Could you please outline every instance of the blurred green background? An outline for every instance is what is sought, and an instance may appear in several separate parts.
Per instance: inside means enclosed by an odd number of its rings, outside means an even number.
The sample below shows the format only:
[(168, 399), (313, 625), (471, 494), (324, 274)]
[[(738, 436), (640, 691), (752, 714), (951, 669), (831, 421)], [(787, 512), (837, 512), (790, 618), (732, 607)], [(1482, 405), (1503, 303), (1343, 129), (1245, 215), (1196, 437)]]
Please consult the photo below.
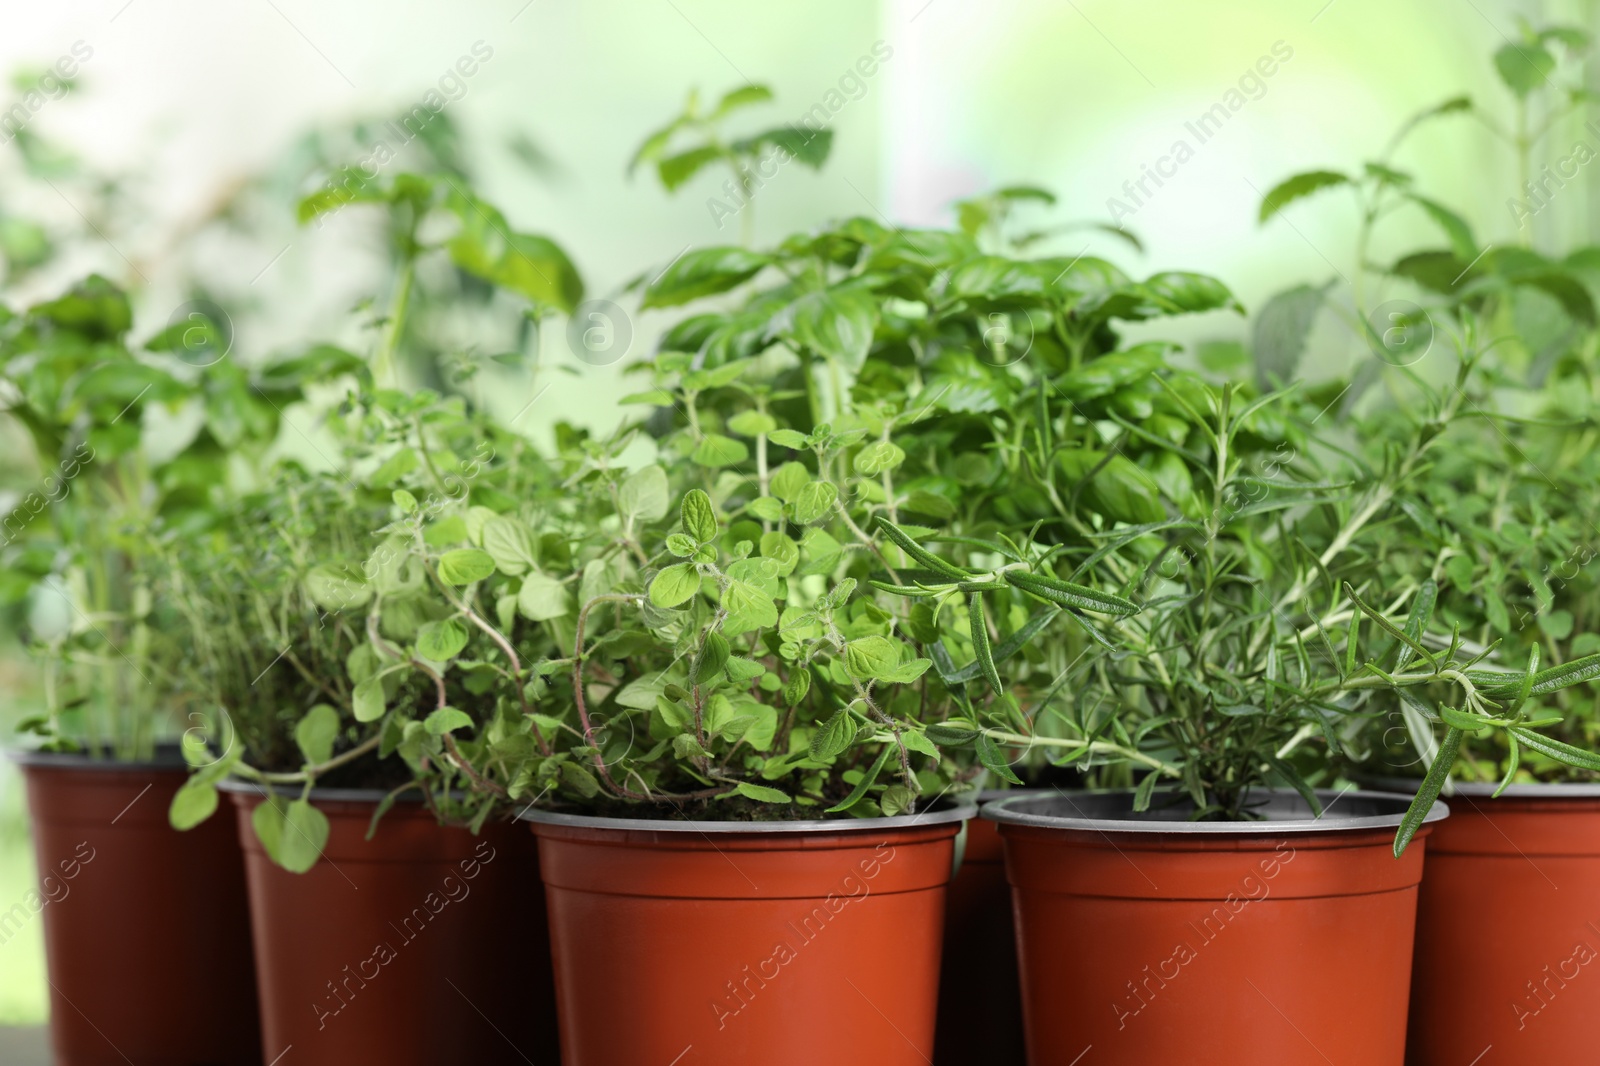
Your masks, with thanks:
[[(622, 286), (692, 247), (738, 241), (739, 224), (714, 217), (724, 175), (707, 171), (670, 196), (648, 174), (624, 175), (637, 142), (677, 112), (692, 85), (711, 96), (754, 80), (777, 92), (759, 121), (792, 122), (822, 106), (835, 133), (833, 157), (821, 173), (790, 165), (759, 190), (752, 208), (757, 245), (827, 217), (862, 214), (903, 224), (946, 224), (951, 201), (1001, 184), (1029, 182), (1059, 194), (1058, 219), (1123, 223), (1146, 242), (1141, 256), (1110, 236), (1067, 232), (1042, 252), (1107, 254), (1137, 274), (1182, 267), (1220, 275), (1250, 307), (1291, 281), (1333, 279), (1353, 257), (1351, 212), (1334, 199), (1296, 206), (1265, 229), (1254, 224), (1261, 193), (1290, 173), (1374, 156), (1406, 115), (1461, 92), (1511, 114), (1488, 59), (1524, 19), (1597, 27), (1593, 2), (1508, 3), (1497, 0), (1239, 0), (1223, 5), (1180, 0), (899, 0), (740, 4), (725, 0), (457, 0), (453, 3), (281, 0), (97, 0), (9, 10), (0, 70), (32, 71), (88, 49), (75, 87), (26, 116), (26, 131), (54, 145), (55, 163), (23, 165), (16, 141), (0, 146), (0, 243), (6, 253), (5, 303), (14, 305), (52, 293), (94, 268), (137, 290), (137, 338), (154, 333), (197, 288), (229, 310), (243, 359), (316, 336), (367, 346), (349, 311), (386, 284), (384, 251), (361, 210), (344, 211), (320, 229), (296, 229), (291, 207), (318, 163), (361, 160), (385, 133), (375, 122), (407, 113), (474, 46), (492, 51), (472, 76), (449, 83), (447, 113), (462, 167), (518, 228), (551, 234), (572, 253), (593, 295), (635, 307)], [(1474, 119), (1433, 123), (1410, 142), (1399, 161), (1492, 244), (1513, 235), (1514, 162)], [(536, 437), (554, 415), (602, 427), (620, 418), (621, 366), (589, 367), (570, 354), (559, 321), (538, 337)], [(0, 1024), (36, 1023), (46, 1011), (38, 921), (0, 946)], [(1599, 236), (1600, 186), (1586, 170), (1535, 217), (1535, 245), (1550, 250)], [(0, 768), (0, 912), (22, 896), (33, 878), (18, 780)], [(11, 630), (0, 625), (0, 731), (37, 703), (37, 681)], [(24, 442), (0, 426), (0, 513), (35, 476)], [(16, 219), (35, 219), (56, 253), (36, 269), (20, 269)], [(1210, 315), (1181, 323), (1178, 340), (1243, 337), (1246, 321)], [(1246, 103), (1201, 144), (1189, 126), (1236, 88)], [(1547, 159), (1565, 156), (1576, 142), (1600, 143), (1579, 117), (1548, 138)], [(1342, 367), (1351, 338), (1318, 335), (1306, 363)], [(1377, 258), (1420, 241), (1428, 222), (1399, 217)], [(1194, 150), (1160, 186), (1133, 187), (1183, 140)], [(490, 380), (490, 392), (514, 411), (536, 385)], [(648, 352), (661, 318), (634, 315), (632, 354)], [(447, 325), (463, 347), (489, 343), (466, 321)], [(1240, 82), (1267, 55), (1278, 57), (1271, 77)], [(871, 77), (853, 73), (861, 57), (881, 57)]]

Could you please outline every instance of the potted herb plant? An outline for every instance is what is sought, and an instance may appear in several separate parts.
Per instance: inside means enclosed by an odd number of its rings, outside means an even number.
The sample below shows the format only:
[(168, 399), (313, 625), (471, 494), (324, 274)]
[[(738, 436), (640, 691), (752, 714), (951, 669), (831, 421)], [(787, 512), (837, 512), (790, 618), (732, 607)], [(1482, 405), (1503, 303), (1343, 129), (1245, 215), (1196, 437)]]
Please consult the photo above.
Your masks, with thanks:
[[(525, 713), (539, 681), (526, 657), (539, 648), (500, 603), (477, 565), (486, 507), (504, 510), (503, 525), (532, 519), (556, 489), (525, 439), (474, 410), (465, 397), (397, 387), (418, 353), (408, 351), (406, 324), (427, 273), (442, 261), (537, 303), (534, 312), (570, 308), (582, 288), (564, 253), (543, 238), (509, 231), (502, 216), (451, 180), (403, 174), (384, 186), (352, 179), (307, 201), (307, 218), (353, 200), (382, 203), (398, 259), (394, 295), (371, 363), (358, 360), (344, 401), (324, 414), (339, 448), (329, 470), (308, 471), (290, 463), (275, 471), (269, 488), (235, 511), (219, 537), (172, 556), (168, 576), (190, 642), (192, 690), (222, 713), (218, 748), (174, 799), (170, 817), (183, 829), (205, 822), (227, 794), (244, 845), (262, 1003), (263, 1049), (269, 1059), (290, 1047), (320, 1063), (370, 1057), (416, 1063), (503, 1056), (507, 1041), (523, 1055), (556, 1055), (548, 960), (532, 840), (510, 821), (505, 788), (476, 791), (470, 760), (537, 745)], [(439, 244), (423, 244), (416, 234), (440, 216), (458, 224)], [(533, 566), (536, 539), (519, 545)]]
[[(496, 696), (480, 675), (446, 665), (468, 644), (446, 601), (401, 563), (407, 552), (395, 542), (408, 521), (386, 497), (406, 489), (353, 487), (336, 475), (309, 475), (285, 468), (270, 493), (250, 501), (226, 534), (174, 560), (174, 590), (194, 646), (193, 689), (225, 711), (220, 755), (198, 766), (171, 806), (173, 824), (188, 829), (212, 815), (225, 795), (232, 808), (211, 821), (238, 826), (247, 875), (261, 999), (264, 1050), (268, 1058), (292, 1046), (315, 1062), (345, 1061), (350, 1055), (380, 1053), (388, 1061), (432, 1061), (458, 1054), (500, 1055), (508, 1040), (525, 1054), (554, 1054), (548, 964), (541, 999), (539, 958), (547, 958), (542, 925), (526, 906), (526, 885), (539, 875), (525, 835), (493, 817), (494, 797), (462, 801), (463, 782), (450, 757), (455, 733), (495, 722)], [(435, 494), (409, 511), (412, 529), (460, 526), (455, 502)], [(464, 488), (473, 471), (468, 467), (442, 471)]]
[[(1367, 602), (1366, 538), (1401, 485), (1409, 484), (1463, 400), (1459, 389), (1439, 395), (1411, 437), (1360, 476), (1329, 480), (1322, 456), (1331, 449), (1309, 433), (1322, 398), (1266, 393), (1244, 403), (1250, 389), (1230, 384), (1186, 392), (1190, 432), (1170, 445), (1208, 501), (1199, 515), (1106, 532), (1099, 555), (1125, 574), (1124, 593), (1144, 608), (1118, 623), (1108, 643), (1073, 667), (1067, 700), (1080, 737), (1124, 736), (1157, 766), (1094, 768), (1097, 783), (1124, 789), (1007, 799), (987, 806), (984, 816), (1000, 822), (1015, 898), (1031, 1061), (1068, 1063), (1090, 1044), (1131, 1064), (1180, 1054), (1223, 1063), (1263, 1051), (1292, 1059), (1312, 1046), (1335, 1058), (1399, 1064), (1404, 1052), (1411, 935), (1423, 862), (1413, 842), (1443, 813), (1432, 778), (1415, 798), (1335, 790), (1331, 761), (1376, 715), (1367, 691), (1402, 692), (1451, 721), (1450, 703), (1539, 726), (1503, 681), (1483, 681), (1480, 661), (1447, 636), (1431, 650), (1424, 645), (1432, 603), (1418, 595), (1407, 618)], [(1236, 444), (1262, 434), (1282, 437), (1281, 459), (1262, 469)], [(1231, 1020), (1260, 1010), (1283, 1023), (1241, 1028)], [(1467, 350), (1459, 361), (1457, 387), (1474, 371), (1478, 353)], [(1128, 944), (1153, 961), (1129, 969)], [(1582, 679), (1564, 674), (1539, 679), (1556, 687)], [(1303, 950), (1282, 952), (1285, 938)]]
[[(957, 827), (972, 809), (947, 804), (986, 772), (1008, 775), (1006, 746), (1035, 742), (1081, 758), (1105, 750), (1145, 758), (1112, 739), (1035, 738), (1014, 693), (998, 685), (995, 663), (1030, 655), (1058, 664), (1107, 620), (1136, 608), (1100, 590), (1093, 560), (1075, 583), (1056, 575), (1047, 544), (970, 535), (994, 531), (993, 501), (1040, 508), (1056, 488), (1054, 433), (1081, 439), (1085, 426), (1032, 421), (1038, 395), (1052, 387), (1023, 363), (1030, 304), (1057, 309), (1064, 320), (1054, 332), (1043, 313), (1035, 342), (1050, 365), (1070, 370), (1105, 339), (1109, 321), (1227, 306), (1227, 291), (1209, 279), (1174, 273), (1135, 283), (1101, 260), (1010, 261), (984, 255), (965, 232), (893, 230), (855, 218), (761, 252), (722, 247), (688, 252), (644, 287), (644, 307), (673, 307), (757, 283), (731, 306), (692, 315), (666, 331), (640, 394), (659, 461), (632, 470), (619, 457), (637, 441), (636, 428), (600, 442), (573, 435), (564, 480), (577, 515), (570, 573), (554, 580), (577, 597), (552, 595), (547, 577), (517, 592), (545, 609), (561, 657), (539, 667), (553, 687), (535, 716), (556, 750), (477, 772), (531, 798), (549, 904), (565, 1052), (572, 1062), (612, 1062), (695, 1053), (729, 1063), (798, 1040), (813, 1054), (913, 1063), (931, 1051), (944, 894)], [(1133, 506), (1125, 485), (1150, 477), (1133, 463), (1090, 462), (1104, 508)], [(942, 602), (904, 597), (930, 581), (946, 586), (952, 567), (922, 544), (952, 537), (965, 574)], [(1079, 618), (1041, 648), (1026, 605)], [(650, 1024), (618, 1028), (610, 1015), (619, 998)], [(806, 1020), (824, 1003), (835, 1024), (821, 1031)], [(856, 985), (854, 1000), (839, 1001), (841, 974)]]
[(255, 465), (278, 435), (280, 408), (301, 398), (305, 385), (340, 369), (318, 359), (251, 370), (228, 358), (228, 325), (209, 312), (182, 318), (138, 347), (128, 341), (133, 314), (126, 294), (105, 279), (92, 275), (59, 297), (0, 315), (0, 372), (8, 417), (26, 429), (40, 465), (41, 481), (5, 519), (3, 595), (26, 605), (45, 674), (46, 709), (20, 723), (42, 743), (12, 756), (24, 767), (44, 895), (64, 902), (42, 908), (52, 989), (52, 1040), (62, 1060), (87, 1061), (122, 1052), (148, 1059), (245, 1063), (258, 1061), (247, 919), (232, 827), (221, 823), (189, 838), (168, 830), (163, 812), (187, 776), (176, 738), (200, 721), (173, 680), (184, 650), (169, 641), (170, 604), (156, 592), (156, 560), (165, 547), (209, 530), (238, 488), (237, 472)]
[[(1391, 209), (1412, 203), (1438, 223), (1447, 245), (1413, 251), (1363, 271), (1407, 297), (1381, 305), (1392, 318), (1385, 323), (1358, 302), (1357, 316), (1374, 320), (1368, 340), (1375, 357), (1350, 379), (1352, 397), (1382, 380), (1396, 398), (1391, 404), (1345, 404), (1339, 418), (1357, 451), (1372, 456), (1417, 428), (1415, 411), (1440, 384), (1433, 337), (1447, 328), (1483, 338), (1485, 373), (1465, 387), (1470, 423), (1451, 426), (1447, 442), (1393, 501), (1397, 517), (1371, 545), (1373, 569), (1387, 588), (1409, 588), (1431, 601), (1437, 629), (1459, 632), (1462, 647), (1524, 669), (1474, 677), (1498, 702), (1523, 708), (1457, 716), (1441, 736), (1436, 714), (1412, 699), (1392, 699), (1355, 755), (1370, 778), (1409, 788), (1426, 769), (1443, 787), (1453, 814), (1431, 840), (1421, 899), (1412, 1003), (1410, 1062), (1467, 1061), (1493, 1047), (1536, 1058), (1580, 1057), (1588, 1039), (1585, 1017), (1600, 1001), (1574, 978), (1597, 943), (1582, 898), (1600, 890), (1600, 854), (1588, 841), (1600, 804), (1595, 789), (1594, 651), (1600, 650), (1591, 603), (1592, 473), (1584, 444), (1593, 415), (1592, 368), (1598, 288), (1592, 248), (1551, 256), (1538, 251), (1533, 219), (1548, 202), (1531, 173), (1534, 150), (1585, 99), (1574, 61), (1590, 44), (1584, 30), (1528, 27), (1494, 54), (1494, 66), (1511, 97), (1510, 119), (1468, 98), (1452, 99), (1406, 124), (1384, 158), (1356, 176), (1332, 170), (1294, 176), (1267, 196), (1274, 206), (1325, 187), (1356, 194), (1365, 236)], [(1484, 123), (1514, 156), (1522, 184), (1509, 203), (1518, 238), (1479, 245), (1465, 219), (1416, 191), (1415, 180), (1388, 158), (1417, 124), (1452, 114), (1471, 115)], [(1522, 900), (1516, 923), (1485, 922), (1476, 904), (1485, 898)], [(1280, 326), (1321, 301), (1306, 288), (1276, 298)], [(1285, 348), (1268, 343), (1267, 361), (1283, 363)], [(1295, 330), (1262, 331), (1296, 345)], [(1538, 732), (1528, 731), (1529, 716), (1544, 720)]]

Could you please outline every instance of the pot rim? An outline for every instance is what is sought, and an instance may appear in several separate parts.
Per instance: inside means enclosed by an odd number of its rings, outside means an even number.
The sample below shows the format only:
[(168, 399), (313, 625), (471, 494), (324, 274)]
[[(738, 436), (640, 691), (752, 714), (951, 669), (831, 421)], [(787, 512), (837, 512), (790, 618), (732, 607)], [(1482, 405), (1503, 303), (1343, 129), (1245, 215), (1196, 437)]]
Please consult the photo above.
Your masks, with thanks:
[(41, 767), (71, 769), (90, 771), (142, 771), (188, 769), (179, 741), (158, 741), (153, 747), (153, 759), (126, 761), (111, 757), (98, 757), (85, 751), (73, 752), (61, 752), (32, 748), (13, 747), (4, 749), (5, 758), (16, 765), (26, 768)]
[[(1289, 833), (1314, 833), (1397, 827), (1414, 798), (1400, 793), (1351, 789), (1342, 791), (1314, 790), (1324, 805), (1324, 816), (1244, 822), (1196, 822), (1142, 818), (1114, 818), (1076, 817), (1035, 813), (1017, 808), (1040, 797), (1038, 793), (992, 802), (981, 808), (980, 816), (1003, 824), (1052, 829), (1145, 834), (1227, 836), (1274, 836)], [(1392, 814), (1328, 815), (1328, 809), (1346, 797), (1391, 804), (1396, 808)], [(1070, 800), (1073, 795), (1116, 798), (1133, 796), (1133, 789), (1056, 791)], [(1433, 824), (1449, 816), (1448, 806), (1436, 799), (1422, 824)], [(1259, 792), (1303, 806), (1299, 793), (1287, 789), (1263, 789)]]
[[(1500, 794), (1500, 798), (1545, 799), (1589, 799), (1600, 798), (1600, 783), (1552, 782), (1551, 783), (1513, 784)], [(1469, 798), (1491, 798), (1498, 786), (1495, 782), (1466, 782), (1450, 779), (1440, 796), (1447, 799), (1453, 794)], [(1386, 777), (1364, 777), (1360, 780), (1380, 790), (1391, 792), (1413, 790), (1421, 785), (1422, 778)]]
[(1057, 790), (1049, 786), (1020, 786), (1009, 788), (993, 788), (980, 790), (976, 795), (976, 802), (981, 806), (1007, 799), (1051, 793)]
[[(362, 788), (313, 788), (307, 798), (312, 800), (378, 803), (393, 790)], [(231, 794), (265, 796), (270, 792), (282, 795), (298, 797), (301, 791), (297, 788), (290, 788), (233, 777), (214, 782), (219, 791)], [(421, 803), (421, 797), (402, 794), (395, 799), (396, 803), (414, 802)]]
[(715, 820), (707, 821), (628, 818), (573, 814), (528, 808), (517, 819), (540, 824), (581, 828), (677, 833), (758, 835), (783, 834), (861, 832), (898, 829), (963, 822), (975, 816), (979, 810), (975, 804), (959, 804), (921, 814), (871, 818), (798, 820), (757, 822)]

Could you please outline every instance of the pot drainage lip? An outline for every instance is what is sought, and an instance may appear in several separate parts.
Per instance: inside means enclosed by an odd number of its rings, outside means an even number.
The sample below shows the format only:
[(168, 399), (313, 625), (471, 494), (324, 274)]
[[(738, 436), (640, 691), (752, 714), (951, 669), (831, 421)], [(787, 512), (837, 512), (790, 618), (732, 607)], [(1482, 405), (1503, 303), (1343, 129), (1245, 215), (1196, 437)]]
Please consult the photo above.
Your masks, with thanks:
[[(1263, 789), (1251, 794), (1264, 801), (1252, 805), (1267, 817), (1251, 821), (1188, 821), (1186, 812), (1194, 808), (1184, 795), (1168, 791), (1165, 796), (1183, 801), (1157, 810), (1163, 794), (1158, 792), (1151, 810), (1135, 817), (1131, 811), (1133, 790), (1036, 793), (991, 802), (983, 807), (981, 816), (1004, 824), (1068, 830), (1179, 835), (1275, 836), (1286, 833), (1333, 832), (1398, 826), (1412, 800), (1412, 795), (1386, 792), (1317, 790), (1316, 794), (1324, 808), (1323, 817), (1313, 815), (1310, 805), (1295, 791)], [(1447, 806), (1436, 801), (1424, 821), (1431, 824), (1448, 816)]]
[(832, 819), (753, 821), (696, 820), (686, 818), (660, 819), (629, 818), (586, 815), (531, 809), (518, 816), (522, 820), (549, 825), (620, 830), (706, 834), (782, 834), (864, 832), (905, 829), (962, 822), (978, 814), (974, 804), (958, 804), (919, 814), (888, 817)]

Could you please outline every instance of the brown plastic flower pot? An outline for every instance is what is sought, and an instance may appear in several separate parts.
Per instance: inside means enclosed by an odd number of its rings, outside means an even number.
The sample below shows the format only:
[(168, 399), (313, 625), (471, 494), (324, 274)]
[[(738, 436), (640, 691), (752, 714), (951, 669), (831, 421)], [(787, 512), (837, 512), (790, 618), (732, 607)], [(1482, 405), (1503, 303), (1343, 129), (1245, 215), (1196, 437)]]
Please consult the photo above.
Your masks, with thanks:
[(442, 827), (421, 804), (400, 802), (379, 821), (373, 840), (365, 839), (380, 793), (361, 790), (314, 790), (310, 800), (330, 821), (330, 835), (321, 860), (306, 874), (293, 874), (272, 863), (255, 835), (249, 819), (264, 795), (252, 784), (227, 783), (245, 852), (261, 1002), (263, 1050), (269, 1063), (282, 1056), (283, 1066), (439, 1066), (446, 1063), (556, 1063), (557, 1057), (551, 975), (535, 849), (519, 825), (490, 822), (477, 837), (465, 828)]
[(1596, 1019), (1600, 1014), (1600, 787), (1581, 785), (1513, 785), (1499, 799), (1490, 799), (1494, 785), (1458, 784), (1449, 802), (1452, 814), (1430, 841), (1418, 917), (1409, 1062), (1416, 1066), (1498, 1066), (1527, 1063), (1584, 1063), (1596, 1061)]
[(840, 821), (769, 823), (626, 820), (532, 812), (548, 903), (565, 1066), (772, 1066), (871, 1063), (875, 1066), (926, 1066), (933, 1049), (942, 920), (957, 828), (973, 807), (914, 816)]
[[(1030, 1066), (1147, 1066), (1158, 1063), (1210, 1066), (1334, 1063), (1355, 1066), (1401, 1066), (1405, 1050), (1406, 1018), (1418, 884), (1422, 877), (1425, 825), (1400, 861), (1391, 853), (1395, 828), (1410, 802), (1405, 796), (1356, 792), (1321, 796), (1326, 815), (1317, 820), (1297, 793), (1263, 793), (1257, 822), (1187, 822), (1191, 808), (1175, 804), (1134, 818), (1128, 791), (1020, 797), (989, 804), (982, 815), (1001, 823), (1008, 878), (1013, 888)], [(1427, 820), (1445, 818), (1445, 806), (1436, 803)]]
[[(1023, 1066), (1025, 1054), (1011, 893), (1005, 877), (1003, 848), (998, 823), (975, 818), (967, 823), (963, 856), (948, 891), (934, 1061), (935, 1066)], [(992, 790), (978, 794), (980, 805), (1037, 791)]]
[(212, 1066), (246, 1066), (261, 1063), (247, 901), (233, 820), (217, 817), (186, 833), (170, 828), (167, 807), (188, 774), (175, 747), (148, 763), (123, 763), (55, 753), (15, 753), (26, 781), (40, 889), (0, 914), (0, 945), (12, 938), (23, 923), (42, 919), (50, 984), (51, 1038), (58, 1066)]

